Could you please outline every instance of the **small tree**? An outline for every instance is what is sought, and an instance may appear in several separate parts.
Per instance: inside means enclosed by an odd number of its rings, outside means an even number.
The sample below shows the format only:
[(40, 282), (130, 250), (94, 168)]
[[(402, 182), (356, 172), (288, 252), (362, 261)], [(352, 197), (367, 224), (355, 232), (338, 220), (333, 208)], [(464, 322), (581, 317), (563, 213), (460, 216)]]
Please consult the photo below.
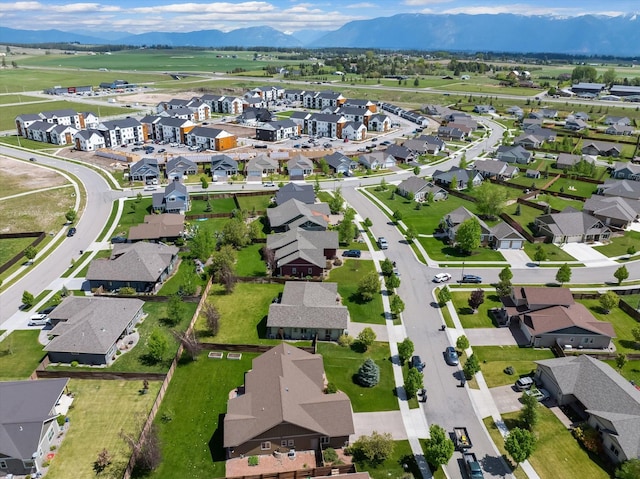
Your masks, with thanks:
[(477, 289), (472, 291), (468, 299), (468, 303), (469, 307), (473, 310), (473, 313), (476, 313), (479, 307), (484, 301), (484, 291), (481, 289)]
[(35, 298), (33, 294), (28, 291), (24, 290), (22, 296), (22, 301), (23, 305), (27, 308), (31, 308), (34, 304)]
[(464, 365), (463, 370), (464, 374), (467, 379), (471, 379), (476, 373), (480, 371), (480, 365), (478, 360), (474, 353), (467, 360)]
[(131, 449), (133, 458), (135, 463), (135, 468), (142, 473), (147, 473), (156, 469), (162, 461), (161, 446), (157, 427), (154, 423), (149, 429), (147, 433), (139, 442), (134, 437), (121, 430), (120, 435)]
[[(411, 243), (415, 240), (417, 236), (417, 232), (413, 226), (409, 226), (405, 234), (408, 242)], [(418, 205), (420, 204), (419, 202)]]
[(541, 261), (546, 261), (547, 257), (546, 251), (543, 249), (542, 245), (538, 245), (534, 253), (534, 257), (533, 259), (540, 265)]
[(516, 427), (510, 431), (505, 441), (505, 450), (509, 453), (516, 463), (516, 466), (530, 457), (534, 450), (536, 440), (534, 435), (530, 431)]
[(510, 282), (513, 277), (513, 273), (511, 271), (509, 266), (504, 267), (499, 274), (499, 278), (501, 281), (505, 281)]
[(382, 463), (393, 454), (395, 444), (393, 438), (390, 433), (385, 433), (381, 434), (375, 431), (369, 436), (360, 436), (350, 447), (353, 456), (356, 461), (366, 461), (372, 465), (376, 465)]
[(216, 336), (219, 331), (219, 325), (220, 315), (215, 305), (207, 301), (204, 304), (201, 310), (206, 322), (207, 328), (211, 336)]
[(150, 335), (147, 343), (148, 349), (147, 357), (151, 363), (158, 363), (163, 360), (168, 348), (168, 341), (165, 335), (159, 329), (155, 329)]
[(420, 171), (420, 166), (416, 165), (413, 169), (413, 174), (416, 176), (418, 176), (421, 170)]
[(512, 286), (511, 282), (507, 281), (500, 281), (496, 286), (496, 293), (497, 293), (499, 297), (505, 297), (510, 295), (511, 294)]
[(457, 338), (456, 343), (456, 348), (461, 351), (464, 351), (469, 348), (470, 344), (468, 338), (464, 335), (462, 335)]
[(389, 276), (393, 275), (393, 272), (394, 268), (393, 263), (390, 259), (386, 258), (384, 260), (380, 262), (380, 266), (382, 274), (385, 276)]
[(618, 285), (620, 285), (624, 280), (628, 279), (629, 275), (629, 273), (625, 265), (624, 265), (620, 267), (614, 272), (614, 276), (618, 281)]
[(367, 227), (365, 228), (370, 228), (373, 224), (370, 218), (368, 216), (363, 222), (363, 226)]
[(627, 248), (626, 253), (630, 256), (634, 255), (637, 251), (636, 247), (633, 245), (632, 245)]
[(208, 188), (209, 184), (207, 179), (205, 176), (201, 176), (200, 179), (202, 189), (206, 190)]
[(371, 272), (362, 277), (358, 285), (358, 292), (362, 299), (367, 302), (372, 300), (375, 294), (378, 294), (380, 291), (380, 283), (378, 275), (376, 272)]
[(397, 275), (393, 274), (385, 277), (385, 286), (388, 291), (392, 291), (396, 289), (400, 286), (401, 282), (400, 278)]
[(380, 378), (380, 370), (376, 363), (370, 358), (367, 358), (360, 367), (356, 376), (356, 379), (359, 384), (364, 387), (372, 387), (376, 386), (379, 382)]
[(467, 254), (469, 254), (480, 246), (481, 232), (481, 228), (478, 220), (475, 216), (463, 221), (459, 226), (455, 236), (455, 240), (457, 245), (460, 250)]
[(376, 335), (372, 328), (366, 326), (359, 334), (357, 338), (359, 343), (360, 343), (365, 351), (375, 342)]
[(402, 212), (399, 210), (395, 210), (393, 213), (393, 218), (395, 223), (397, 223), (402, 220), (403, 216)]
[(106, 448), (103, 448), (101, 452), (98, 455), (96, 460), (93, 465), (93, 469), (96, 474), (100, 474), (111, 464), (112, 460), (111, 455)]
[(634, 339), (637, 344), (640, 344), (640, 326), (639, 326), (632, 328), (631, 332), (634, 338)]
[(628, 361), (627, 355), (620, 353), (616, 356), (615, 360), (616, 366), (617, 367), (619, 372), (621, 371)]
[(341, 192), (341, 188), (339, 186), (334, 192), (333, 197), (329, 200), (328, 204), (331, 214), (337, 214), (341, 212), (343, 208), (344, 202)]
[(414, 344), (411, 339), (407, 337), (401, 342), (397, 344), (399, 359), (402, 365), (413, 355), (414, 351)]
[(65, 213), (65, 217), (66, 219), (69, 223), (73, 223), (77, 217), (77, 213), (75, 210), (71, 209), (70, 209)]
[(415, 368), (410, 368), (408, 372), (404, 384), (404, 388), (408, 399), (415, 397), (418, 390), (424, 387), (423, 379), (424, 381), (423, 374)]
[(557, 281), (563, 285), (565, 283), (570, 281), (572, 273), (571, 269), (567, 263), (564, 263), (559, 269), (556, 275), (556, 281)]
[(614, 291), (607, 291), (599, 297), (599, 301), (602, 308), (607, 315), (613, 308), (618, 306), (620, 298)]
[(451, 294), (449, 290), (448, 286), (444, 286), (443, 288), (439, 290), (437, 294), (437, 298), (439, 303), (439, 306), (443, 307), (447, 302), (451, 300)]
[(430, 425), (430, 438), (425, 441), (425, 458), (434, 471), (440, 466), (448, 463), (453, 455), (455, 449), (455, 445), (446, 432), (441, 426), (434, 424)]
[(32, 262), (36, 256), (38, 252), (36, 248), (35, 247), (30, 245), (24, 251), (24, 255), (30, 263), (31, 262)]
[(626, 461), (620, 465), (615, 474), (615, 479), (638, 479), (640, 476), (640, 459), (631, 459)]
[(402, 299), (396, 294), (394, 294), (391, 299), (390, 302), (390, 310), (394, 317), (397, 316), (403, 312), (405, 308), (405, 305)]
[(176, 294), (172, 294), (169, 298), (167, 305), (167, 316), (166, 320), (168, 324), (174, 326), (180, 323), (184, 319), (185, 313), (185, 305), (182, 301), (182, 298)]
[(521, 400), (524, 406), (520, 413), (520, 421), (524, 427), (525, 427), (532, 432), (537, 423), (539, 419), (539, 413), (538, 408), (539, 404), (537, 398), (532, 395), (528, 394), (522, 394)]

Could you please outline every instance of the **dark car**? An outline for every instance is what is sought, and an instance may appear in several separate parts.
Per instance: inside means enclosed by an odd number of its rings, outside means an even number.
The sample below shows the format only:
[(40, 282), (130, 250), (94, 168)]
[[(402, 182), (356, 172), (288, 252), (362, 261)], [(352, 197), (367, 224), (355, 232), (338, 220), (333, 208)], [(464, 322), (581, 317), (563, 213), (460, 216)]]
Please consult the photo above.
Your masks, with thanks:
[(266, 149), (268, 146), (264, 144), (257, 144), (253, 146), (255, 147), (253, 148), (260, 149)]
[(43, 309), (44, 310), (38, 311), (38, 314), (42, 314), (47, 315), (51, 313), (51, 312), (58, 306), (54, 305)]
[(482, 279), (480, 276), (474, 275), (463, 275), (461, 282), (462, 283), (482, 283)]
[(116, 236), (110, 239), (112, 244), (125, 243), (127, 242), (127, 238), (122, 236)]
[(162, 153), (166, 152), (166, 149), (162, 148), (158, 150), (158, 153)]
[(410, 368), (414, 368), (418, 370), (419, 372), (423, 372), (425, 365), (425, 364), (418, 355), (415, 355), (411, 357)]
[(457, 352), (454, 347), (450, 346), (446, 348), (445, 353), (445, 360), (448, 365), (450, 365), (455, 366), (459, 364), (459, 360)]
[(361, 256), (361, 251), (359, 250), (346, 250), (343, 252), (343, 256), (345, 257), (349, 257), (360, 258)]
[(31, 157), (30, 159), (29, 157), (29, 161), (34, 162), (36, 161), (36, 158), (35, 157)]
[(74, 227), (70, 227), (67, 233), (67, 237), (71, 237), (74, 236), (77, 231), (78, 230)]

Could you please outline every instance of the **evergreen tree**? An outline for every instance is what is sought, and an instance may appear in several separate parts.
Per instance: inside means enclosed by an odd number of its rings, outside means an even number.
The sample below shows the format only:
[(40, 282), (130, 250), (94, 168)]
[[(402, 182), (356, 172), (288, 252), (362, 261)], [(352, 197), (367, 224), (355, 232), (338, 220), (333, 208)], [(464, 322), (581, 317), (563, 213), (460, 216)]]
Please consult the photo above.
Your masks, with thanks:
[(370, 358), (367, 358), (364, 362), (360, 367), (356, 376), (358, 384), (364, 387), (372, 387), (376, 386), (379, 382), (380, 378), (380, 370), (376, 363)]

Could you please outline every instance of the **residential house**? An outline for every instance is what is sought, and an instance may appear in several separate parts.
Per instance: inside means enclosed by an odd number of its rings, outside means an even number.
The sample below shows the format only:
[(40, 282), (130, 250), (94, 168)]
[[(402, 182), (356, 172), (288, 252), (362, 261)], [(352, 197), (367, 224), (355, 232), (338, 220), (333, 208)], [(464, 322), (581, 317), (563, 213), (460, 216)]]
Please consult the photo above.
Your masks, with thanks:
[(267, 320), (267, 337), (272, 338), (291, 340), (307, 340), (315, 338), (325, 341), (335, 341), (346, 332), (349, 320), (349, 311), (341, 302), (336, 283), (289, 281), (285, 283), (283, 292), (279, 302), (270, 304)]
[(590, 127), (585, 121), (579, 118), (573, 117), (568, 117), (565, 122), (565, 128), (569, 130), (576, 131), (581, 131), (586, 130)]
[[(414, 155), (414, 157), (422, 155), (427, 154), (429, 146), (425, 140), (421, 140), (416, 138), (417, 139), (410, 139), (406, 140), (402, 143), (401, 147), (410, 152)], [(434, 153), (431, 154), (437, 155), (440, 151), (438, 145), (432, 145)]]
[(43, 121), (57, 125), (64, 125), (71, 126), (78, 130), (86, 128), (86, 126), (84, 119), (84, 114), (76, 112), (75, 110), (69, 109), (59, 109), (61, 110), (56, 110), (40, 112), (39, 115)]
[(544, 117), (543, 113), (540, 111), (532, 111), (528, 114), (528, 118), (530, 119), (539, 120), (541, 121)]
[(397, 163), (408, 163), (414, 161), (416, 158), (416, 153), (409, 148), (403, 145), (391, 144), (386, 148), (385, 153), (394, 157)]
[(15, 122), (18, 136), (19, 135), (27, 138), (27, 131), (28, 127), (34, 123), (43, 120), (39, 114), (23, 114), (15, 117)]
[(475, 113), (484, 114), (491, 114), (496, 112), (495, 108), (491, 105), (475, 105), (473, 110)]
[(169, 110), (160, 114), (160, 116), (165, 117), (182, 119), (183, 120), (187, 120), (195, 123), (197, 120), (197, 115), (196, 111), (187, 107), (182, 108), (177, 108)]
[(305, 177), (313, 173), (314, 165), (311, 159), (304, 156), (305, 155), (298, 154), (292, 158), (287, 161), (287, 169), (289, 176), (290, 180), (304, 180)]
[(558, 111), (554, 109), (549, 109), (543, 108), (541, 111), (543, 118), (549, 119), (553, 119), (557, 118), (558, 115)]
[(105, 148), (105, 141), (104, 137), (96, 130), (79, 130), (73, 137), (74, 142), (76, 150), (85, 151), (95, 151), (101, 148)]
[(390, 155), (385, 151), (378, 151), (370, 153), (361, 155), (358, 158), (358, 163), (367, 169), (374, 170), (385, 169), (389, 169), (395, 166), (396, 164), (395, 158), (391, 155)]
[(211, 157), (211, 173), (213, 181), (227, 181), (229, 177), (233, 176), (238, 174), (238, 164), (236, 160), (226, 155), (223, 154), (219, 155), (215, 155)]
[(186, 133), (185, 140), (187, 145), (198, 147), (200, 149), (204, 149), (218, 151), (223, 151), (237, 147), (237, 136), (224, 130), (220, 129), (205, 127), (199, 126), (201, 127), (194, 127)]
[(434, 155), (436, 155), (446, 150), (446, 143), (440, 138), (436, 136), (430, 135), (419, 135), (415, 140), (419, 141), (423, 141), (425, 145), (424, 148), (427, 153)]
[(228, 458), (265, 454), (270, 455), (281, 453), (286, 454), (292, 450), (313, 450), (319, 452), (327, 447), (340, 448), (348, 444), (349, 436), (355, 433), (352, 409), (348, 396), (340, 391), (334, 394), (325, 394), (325, 373), (321, 356), (308, 353), (286, 343), (282, 343), (252, 361), (252, 368), (245, 373), (243, 388), (228, 401), (223, 427), (223, 442)]
[(386, 115), (378, 113), (371, 116), (368, 122), (367, 127), (369, 131), (382, 132), (386, 132), (390, 130), (391, 126), (391, 119)]
[(160, 170), (157, 158), (144, 158), (130, 166), (129, 175), (129, 179), (133, 181), (142, 181), (149, 185), (155, 179), (157, 183), (160, 179)]
[(256, 95), (268, 102), (275, 101), (284, 98), (284, 89), (276, 86), (266, 86), (258, 87), (254, 88), (247, 93), (250, 95)]
[(72, 126), (66, 125), (56, 125), (49, 131), (49, 142), (55, 145), (61, 146), (68, 145), (72, 145), (74, 142), (73, 137), (79, 131)]
[(501, 180), (505, 180), (513, 178), (519, 173), (519, 168), (509, 163), (498, 160), (486, 160), (478, 159), (474, 161), (473, 169), (485, 178), (493, 178)]
[(190, 201), (187, 187), (179, 181), (171, 181), (165, 188), (164, 192), (157, 192), (152, 195), (152, 206), (154, 211), (184, 214), (190, 209)]
[(131, 287), (137, 292), (155, 292), (173, 271), (178, 261), (178, 247), (157, 243), (138, 242), (136, 243), (114, 244), (109, 258), (103, 258), (95, 259), (90, 262), (86, 278), (89, 282), (92, 290), (99, 288), (111, 291), (124, 287)]
[(620, 85), (612, 85), (609, 90), (611, 94), (620, 97), (627, 97), (631, 96), (635, 97), (640, 96), (640, 87), (636, 86)]
[(464, 140), (468, 134), (458, 128), (449, 126), (439, 126), (437, 133), (439, 137), (459, 141)]
[(537, 149), (541, 147), (544, 141), (545, 140), (533, 134), (522, 134), (514, 139), (514, 145), (518, 145), (528, 149)]
[(582, 155), (578, 155), (565, 153), (561, 153), (557, 156), (556, 163), (556, 168), (564, 170), (572, 169), (575, 165), (584, 160), (591, 163), (594, 161), (588, 157), (583, 157)]
[(281, 205), (290, 200), (295, 199), (306, 204), (315, 204), (315, 193), (313, 185), (309, 184), (304, 184), (288, 183), (277, 190), (275, 197), (275, 201), (276, 205)]
[(101, 122), (96, 128), (105, 138), (105, 143), (107, 147), (132, 144), (138, 142), (144, 141), (143, 127), (138, 120), (134, 118), (125, 118), (114, 120)]
[(70, 363), (74, 361), (84, 365), (109, 365), (115, 361), (119, 347), (118, 343), (126, 336), (130, 334), (143, 315), (144, 302), (138, 299), (69, 296), (48, 315), (53, 328), (47, 333), (54, 338), (44, 347), (51, 363)]
[(328, 225), (330, 211), (327, 203), (306, 204), (296, 199), (292, 199), (274, 208), (267, 209), (267, 216), (271, 229), (275, 232), (283, 232), (299, 228), (307, 230), (323, 231), (327, 229)]
[[(434, 183), (437, 185), (443, 185), (451, 189), (461, 190), (467, 188), (470, 182), (471, 182), (473, 186), (478, 186), (482, 183), (483, 179), (482, 175), (474, 170), (466, 169), (462, 169), (458, 167), (451, 167), (449, 170), (445, 171), (438, 170), (434, 171), (433, 176)], [(455, 180), (455, 184), (451, 183)]]
[(628, 180), (606, 179), (604, 184), (598, 185), (597, 194), (608, 196), (617, 196), (634, 200), (640, 200), (640, 182)]
[(144, 241), (159, 242), (172, 242), (180, 238), (184, 235), (185, 216), (167, 213), (146, 215), (144, 216), (143, 223), (129, 227), (128, 242)]
[[(269, 102), (265, 100), (259, 96), (245, 96), (243, 99), (243, 111), (252, 110), (261, 110), (268, 111)], [(250, 123), (254, 123), (259, 122), (253, 112), (250, 117), (247, 117)]]
[(508, 223), (501, 221), (491, 228), (491, 237), (490, 244), (495, 249), (523, 249), (526, 242), (524, 237), (510, 225)]
[(411, 176), (400, 183), (397, 187), (397, 193), (409, 199), (412, 199), (417, 202), (422, 202), (426, 201), (427, 197), (431, 193), (433, 201), (438, 201), (445, 200), (448, 195), (447, 191), (440, 187), (436, 186), (420, 177), (415, 176)]
[(571, 406), (588, 417), (588, 424), (597, 431), (602, 444), (602, 450), (614, 463), (618, 463), (638, 458), (640, 447), (640, 435), (636, 434), (640, 426), (640, 392), (633, 384), (604, 362), (585, 354), (535, 361), (537, 365), (535, 380), (548, 390), (553, 400), (560, 406)]
[(640, 200), (634, 200), (616, 196), (609, 196), (593, 195), (585, 201), (583, 208), (584, 212), (598, 219), (608, 226), (620, 229), (626, 229), (635, 221), (640, 217)]
[(532, 118), (528, 117), (528, 118), (523, 119), (521, 123), (522, 130), (525, 132), (530, 132), (542, 128), (542, 119), (540, 118)]
[(282, 233), (267, 235), (267, 249), (273, 253), (273, 260), (270, 266), (273, 275), (277, 276), (308, 277), (317, 277), (324, 276), (327, 266), (327, 262), (335, 258), (338, 245), (338, 231), (324, 231), (306, 230), (298, 228)]
[(165, 118), (168, 116), (157, 114), (159, 115), (146, 115), (139, 120), (143, 130), (143, 138), (146, 140), (156, 140), (160, 141), (162, 138), (156, 138), (156, 129), (155, 125), (159, 122), (161, 118)]
[(239, 123), (246, 125), (257, 125), (261, 123), (270, 122), (276, 120), (275, 115), (267, 109), (263, 107), (247, 107), (243, 109), (241, 114), (236, 118)]
[(441, 229), (448, 239), (451, 244), (455, 244), (456, 240), (455, 237), (460, 224), (469, 219), (476, 218), (481, 228), (481, 234), (480, 239), (482, 244), (488, 244), (492, 238), (492, 234), (491, 229), (487, 226), (485, 222), (472, 213), (462, 205), (451, 212), (444, 217), (440, 224)]
[(345, 176), (351, 176), (352, 171), (356, 169), (358, 164), (350, 158), (339, 152), (335, 152), (331, 154), (324, 157), (327, 164), (331, 170), (334, 174), (341, 174)]
[(257, 182), (261, 183), (263, 178), (266, 177), (277, 174), (279, 170), (279, 164), (277, 160), (273, 159), (266, 155), (262, 154), (250, 159), (246, 164), (246, 170), (247, 182)]
[(532, 169), (527, 169), (525, 173), (525, 175), (527, 178), (531, 178), (536, 179), (540, 178), (541, 174), (542, 173), (538, 170)]
[(585, 140), (581, 152), (585, 155), (615, 157), (619, 157), (621, 152), (621, 147), (619, 144), (601, 141), (593, 140)]
[(507, 108), (506, 112), (511, 115), (512, 115), (517, 119), (522, 119), (524, 115), (523, 109), (518, 106), (512, 106), (508, 108)]
[(294, 89), (285, 89), (283, 98), (286, 100), (293, 102), (301, 102), (302, 100), (303, 95), (305, 92), (304, 90)]
[(574, 113), (573, 116), (574, 118), (582, 120), (586, 122), (588, 122), (590, 118), (589, 114), (585, 112), (581, 111)]
[(178, 181), (184, 179), (189, 175), (196, 175), (198, 171), (198, 165), (186, 157), (178, 156), (177, 157), (173, 157), (168, 160), (165, 167), (165, 174), (167, 179), (171, 182)]
[(341, 137), (346, 140), (359, 141), (365, 140), (366, 136), (367, 130), (366, 126), (362, 123), (358, 122), (347, 122), (342, 126)]
[(575, 301), (571, 292), (568, 288), (518, 287), (513, 286), (510, 296), (502, 297), (503, 309), (502, 314), (507, 318), (507, 322), (517, 322), (531, 347), (550, 347), (557, 345), (564, 347), (598, 349), (607, 349), (611, 344), (611, 339), (616, 336), (613, 327), (610, 322), (600, 321), (592, 315), (588, 308), (582, 304)]
[(608, 127), (605, 131), (605, 133), (611, 135), (624, 136), (628, 136), (633, 134), (634, 128), (630, 126), (623, 125), (617, 124), (613, 124)]
[(528, 151), (523, 147), (519, 145), (512, 146), (502, 145), (497, 148), (496, 156), (498, 160), (504, 161), (509, 163), (526, 164), (530, 163), (532, 159), (532, 153)]
[(630, 126), (631, 122), (629, 118), (628, 117), (608, 116), (605, 119), (604, 123), (607, 125), (611, 125)]
[(7, 477), (11, 475), (23, 477), (29, 475), (36, 477), (42, 474), (43, 463), (49, 462), (48, 456), (57, 437), (66, 427), (58, 423), (57, 418), (66, 414), (73, 398), (66, 395), (69, 378), (51, 379), (8, 381), (0, 381), (0, 432), (0, 474)]
[(285, 120), (280, 120), (262, 123), (256, 127), (256, 139), (264, 141), (279, 141), (293, 136), (300, 135), (302, 131), (301, 126), (289, 119), (283, 119)]
[(640, 181), (640, 164), (629, 163), (625, 162), (618, 162), (613, 166), (612, 178), (619, 179), (623, 179), (636, 181)]
[(547, 237), (550, 242), (559, 244), (570, 243), (595, 242), (605, 240), (609, 238), (611, 234), (611, 230), (601, 220), (582, 211), (578, 211), (571, 207), (567, 207), (562, 212), (545, 214), (535, 218), (534, 223), (538, 234)]

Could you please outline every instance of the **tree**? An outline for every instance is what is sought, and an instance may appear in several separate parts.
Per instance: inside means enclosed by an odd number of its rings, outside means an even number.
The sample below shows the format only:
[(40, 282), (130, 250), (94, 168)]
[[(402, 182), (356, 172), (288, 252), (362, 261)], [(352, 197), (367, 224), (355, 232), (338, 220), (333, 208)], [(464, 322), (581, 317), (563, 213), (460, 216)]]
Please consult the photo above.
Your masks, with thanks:
[(209, 257), (210, 257), (216, 246), (213, 236), (204, 228), (198, 228), (194, 235), (191, 239), (189, 243), (191, 257), (199, 259), (206, 262)]
[(443, 288), (438, 291), (437, 296), (438, 302), (441, 307), (445, 305), (447, 302), (451, 300), (451, 295), (448, 286), (444, 286)]
[(505, 450), (509, 453), (516, 463), (516, 467), (520, 463), (528, 459), (534, 451), (536, 439), (534, 435), (530, 431), (516, 427), (510, 431), (505, 441)]
[(361, 296), (362, 300), (367, 302), (372, 300), (375, 294), (380, 293), (380, 284), (377, 272), (371, 272), (362, 277), (358, 285), (358, 292)]
[(182, 346), (189, 355), (192, 361), (197, 360), (199, 354), (202, 348), (192, 328), (188, 330), (183, 332), (179, 331), (172, 330), (172, 333)]
[(458, 168), (463, 169), (467, 169), (469, 165), (468, 162), (466, 155), (467, 154), (463, 154), (460, 158), (458, 166)]
[(69, 223), (73, 223), (77, 217), (77, 213), (75, 210), (71, 209), (70, 209), (65, 213), (65, 217), (66, 219)]
[(168, 341), (165, 335), (161, 331), (160, 329), (155, 329), (150, 335), (147, 344), (148, 349), (147, 358), (153, 363), (158, 363), (163, 360), (168, 348)]
[[(408, 242), (412, 243), (415, 239), (417, 237), (417, 233), (414, 227), (413, 226), (409, 226), (406, 232), (406, 237), (408, 241)], [(417, 204), (420, 205), (420, 203)]]
[(249, 241), (247, 225), (244, 220), (238, 217), (230, 218), (224, 225), (222, 231), (223, 243), (231, 245), (238, 249), (239, 249), (247, 245)]
[(351, 445), (350, 449), (356, 461), (366, 461), (372, 465), (376, 465), (382, 463), (393, 454), (395, 444), (393, 438), (390, 433), (385, 433), (381, 434), (375, 431), (369, 436), (361, 436)]
[(602, 82), (608, 85), (613, 85), (614, 82), (616, 78), (616, 74), (614, 69), (613, 68), (609, 68), (603, 73), (602, 78)]
[(624, 280), (628, 279), (629, 275), (629, 273), (625, 265), (624, 265), (620, 267), (615, 271), (613, 276), (618, 280), (618, 285), (620, 285)]
[(475, 216), (462, 222), (459, 226), (455, 236), (456, 243), (459, 249), (469, 255), (474, 250), (480, 246), (481, 228), (478, 220)]
[(501, 281), (505, 281), (510, 282), (513, 277), (513, 273), (511, 271), (509, 266), (504, 267), (499, 274), (499, 278)]
[(564, 263), (559, 269), (556, 275), (555, 279), (563, 285), (565, 283), (570, 281), (572, 273), (571, 269), (567, 263)]
[(35, 299), (34, 295), (28, 291), (24, 290), (22, 296), (22, 301), (23, 305), (27, 308), (31, 308), (33, 306)]
[(468, 304), (475, 314), (481, 304), (484, 303), (484, 291), (481, 289), (477, 289), (472, 291), (468, 299)]
[(467, 379), (471, 379), (476, 373), (480, 371), (480, 365), (478, 360), (474, 353), (467, 360), (464, 365), (463, 370), (464, 374)]
[(356, 226), (354, 222), (355, 215), (355, 211), (351, 208), (347, 208), (345, 211), (344, 216), (342, 220), (338, 226), (338, 230), (339, 242), (344, 244), (348, 244), (355, 238), (356, 234)]
[(220, 315), (215, 305), (207, 301), (204, 304), (201, 310), (202, 315), (203, 314), (207, 328), (211, 336), (216, 336), (219, 331), (219, 325)]
[(333, 196), (328, 203), (331, 214), (338, 214), (342, 211), (344, 203), (343, 197), (341, 193), (341, 189), (339, 186), (334, 192)]
[(627, 255), (632, 256), (637, 252), (636, 246), (632, 245), (628, 247), (626, 251)]
[(414, 344), (411, 339), (407, 337), (401, 342), (397, 344), (399, 359), (402, 365), (413, 355), (414, 351)]
[(208, 188), (209, 184), (207, 179), (205, 176), (201, 176), (200, 179), (202, 189), (206, 190)]
[(615, 359), (615, 362), (619, 372), (621, 371), (628, 361), (628, 359), (626, 355), (621, 353), (618, 353)]
[(418, 87), (420, 82), (419, 83), (419, 79), (417, 76), (414, 80), (413, 85), (414, 87)]
[(385, 287), (388, 291), (392, 291), (396, 289), (400, 286), (401, 282), (400, 278), (397, 275), (393, 274), (389, 276), (385, 276)]
[(221, 284), (225, 284), (224, 279), (235, 272), (234, 271), (236, 260), (236, 253), (234, 249), (231, 245), (222, 245), (220, 249), (211, 255), (211, 262), (208, 268), (210, 274), (215, 282)]
[[(314, 189), (314, 193), (317, 195), (319, 192), (321, 188), (318, 174), (315, 174)], [(326, 164), (326, 161), (325, 162)]]
[(394, 317), (398, 316), (398, 315), (404, 311), (405, 307), (405, 305), (402, 299), (396, 294), (394, 294), (391, 299), (390, 302), (390, 310)]
[(31, 262), (32, 262), (36, 256), (38, 252), (36, 248), (34, 246), (30, 245), (24, 251), (24, 255), (30, 263)]
[(142, 199), (143, 197), (141, 192), (138, 192), (136, 195), (136, 202), (139, 203)]
[(425, 441), (425, 458), (434, 471), (440, 466), (448, 463), (453, 455), (455, 449), (455, 445), (446, 432), (442, 427), (436, 424), (432, 424), (430, 427), (430, 438)]
[(357, 373), (356, 377), (357, 383), (364, 387), (372, 387), (376, 386), (379, 382), (380, 378), (380, 370), (377, 364), (371, 358), (367, 358), (360, 367)]
[(499, 297), (505, 297), (510, 295), (511, 293), (512, 287), (512, 283), (507, 281), (501, 281), (497, 283), (496, 288), (496, 293), (497, 293)]
[(608, 290), (604, 294), (600, 295), (599, 300), (601, 306), (606, 315), (614, 308), (618, 306), (620, 298), (614, 291)]
[(468, 338), (464, 335), (462, 335), (457, 338), (456, 343), (456, 348), (461, 351), (464, 351), (469, 348), (470, 344)]
[(399, 210), (395, 210), (393, 213), (393, 218), (395, 223), (397, 223), (401, 221), (403, 217), (403, 215), (401, 211)]
[(359, 334), (357, 338), (358, 342), (362, 345), (365, 351), (375, 342), (376, 335), (372, 328), (366, 326)]
[(532, 431), (538, 422), (539, 418), (539, 413), (538, 408), (539, 404), (537, 398), (532, 395), (528, 394), (522, 394), (521, 400), (524, 406), (520, 413), (520, 421), (524, 427), (531, 431)]
[(476, 200), (476, 205), (478, 213), (491, 219), (498, 217), (503, 212), (507, 199), (507, 192), (505, 188), (485, 181), (475, 192)]
[(413, 174), (416, 176), (418, 176), (421, 170), (420, 171), (420, 166), (416, 165), (413, 169)]
[(430, 204), (434, 202), (434, 193), (431, 191), (429, 191), (426, 196), (426, 198), (425, 200), (427, 204)]
[(93, 465), (93, 469), (96, 474), (100, 474), (111, 464), (112, 460), (111, 455), (106, 448), (103, 448), (101, 452), (98, 455), (96, 460)]
[(541, 261), (546, 261), (547, 257), (546, 251), (543, 249), (542, 245), (538, 245), (534, 253), (534, 258), (533, 258), (538, 264), (539, 266)]
[(423, 388), (424, 382), (423, 374), (415, 368), (410, 368), (407, 374), (404, 384), (405, 393), (409, 399), (415, 397), (418, 390)]
[(615, 476), (616, 479), (638, 479), (640, 476), (640, 459), (632, 459), (622, 463), (616, 471)]
[(144, 474), (153, 471), (159, 466), (162, 461), (161, 446), (157, 426), (153, 423), (145, 436), (138, 441), (132, 436), (121, 430), (120, 435), (125, 441), (131, 450), (135, 465), (135, 469)]
[(370, 228), (373, 224), (371, 219), (368, 216), (363, 222), (363, 226), (367, 227), (365, 228)]
[(635, 341), (640, 344), (640, 326), (638, 326), (633, 328), (632, 328), (631, 332), (633, 336)]
[(177, 294), (172, 294), (169, 298), (167, 305), (167, 323), (174, 326), (180, 323), (184, 319), (185, 311), (185, 305), (182, 301), (182, 298)]
[(384, 276), (389, 276), (393, 275), (393, 272), (394, 268), (393, 263), (390, 259), (386, 258), (380, 263), (380, 265), (381, 271)]

